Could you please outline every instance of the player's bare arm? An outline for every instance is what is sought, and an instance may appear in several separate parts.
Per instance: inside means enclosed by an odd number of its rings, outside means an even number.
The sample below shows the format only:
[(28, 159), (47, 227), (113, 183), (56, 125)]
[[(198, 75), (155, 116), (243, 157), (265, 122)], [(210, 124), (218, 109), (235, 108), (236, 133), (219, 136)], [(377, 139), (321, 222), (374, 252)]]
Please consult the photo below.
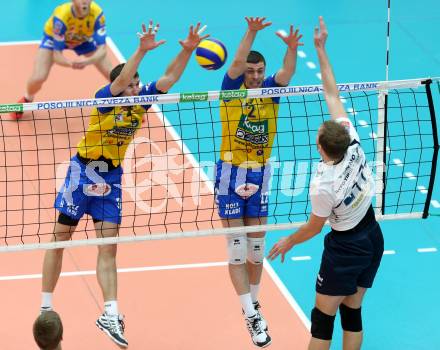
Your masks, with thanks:
[(328, 35), (326, 26), (322, 16), (319, 16), (319, 29), (317, 26), (314, 31), (314, 44), (317, 52), (320, 65), (325, 97), (329, 111), (333, 120), (340, 117), (348, 117), (339, 98), (339, 92), (336, 83), (332, 68), (329, 61), (325, 48), (325, 45)]
[(327, 219), (326, 217), (320, 217), (315, 215), (311, 212), (308, 222), (304, 224), (294, 233), (289, 236), (281, 238), (272, 248), (268, 256), (269, 260), (274, 260), (277, 256), (281, 254), (281, 262), (284, 262), (285, 256), (295, 245), (302, 243), (312, 238), (321, 232), (324, 225)]
[(200, 29), (201, 24), (197, 23), (195, 27), (192, 25), (190, 26), (188, 36), (183, 40), (179, 40), (179, 42), (182, 47), (182, 49), (179, 53), (167, 68), (165, 74), (157, 81), (156, 85), (158, 89), (163, 92), (168, 92), (171, 87), (179, 80), (193, 52), (197, 47), (201, 41), (210, 36), (207, 34), (202, 36), (203, 30)]
[(283, 64), (282, 68), (276, 73), (275, 79), (278, 84), (283, 86), (287, 86), (295, 72), (296, 68), (297, 58), (297, 50), (299, 46), (305, 45), (300, 41), (303, 35), (299, 34), (299, 29), (294, 30), (293, 24), (292, 26), (291, 24), (289, 34), (286, 35), (279, 31), (275, 34), (287, 45), (287, 49), (286, 53), (284, 57)]
[(255, 38), (258, 31), (262, 30), (272, 24), (272, 22), (265, 22), (266, 17), (245, 17), (248, 24), (248, 28), (238, 48), (235, 56), (231, 65), (228, 70), (228, 74), (231, 79), (235, 79), (242, 75), (245, 71), (247, 67), (246, 64), (247, 57), (250, 51)]
[(135, 75), (138, 67), (143, 58), (147, 52), (155, 49), (166, 42), (163, 40), (156, 41), (156, 35), (159, 28), (159, 24), (153, 27), (153, 21), (150, 20), (148, 30), (145, 24), (142, 24), (142, 32), (138, 33), (139, 39), (139, 46), (135, 53), (132, 55), (125, 65), (120, 74), (110, 86), (110, 90), (113, 95), (116, 96), (123, 92), (129, 85), (132, 79)]

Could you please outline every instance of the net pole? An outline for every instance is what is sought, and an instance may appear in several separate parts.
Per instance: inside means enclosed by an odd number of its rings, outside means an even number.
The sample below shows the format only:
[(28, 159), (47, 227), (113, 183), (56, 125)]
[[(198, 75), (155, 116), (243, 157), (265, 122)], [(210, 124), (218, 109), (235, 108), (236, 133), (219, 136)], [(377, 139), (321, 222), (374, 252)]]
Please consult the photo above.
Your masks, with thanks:
[(430, 79), (426, 81), (425, 80), (427, 97), (431, 120), (433, 136), (433, 154), (431, 172), (426, 202), (425, 203), (423, 214), (423, 218), (427, 218), (429, 214), (429, 208), (432, 196), (435, 181), (437, 161), (438, 157), (439, 146), (437, 130), (436, 116), (435, 111), (431, 90), (431, 85), (432, 81)]

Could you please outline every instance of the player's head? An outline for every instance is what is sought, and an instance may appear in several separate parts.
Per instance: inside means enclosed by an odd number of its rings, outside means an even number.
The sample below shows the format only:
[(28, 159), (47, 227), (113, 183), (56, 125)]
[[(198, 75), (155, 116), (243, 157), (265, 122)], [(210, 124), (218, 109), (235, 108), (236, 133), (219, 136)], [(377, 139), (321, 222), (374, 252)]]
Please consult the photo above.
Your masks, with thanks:
[(262, 86), (265, 75), (266, 62), (262, 54), (256, 51), (250, 51), (250, 52), (247, 58), (247, 68), (245, 72), (245, 84), (246, 88), (250, 88), (250, 89), (263, 87)]
[(76, 16), (80, 18), (84, 18), (85, 17), (89, 14), (90, 10), (90, 6), (91, 0), (72, 0), (73, 5)]
[(350, 143), (350, 137), (348, 132), (346, 128), (342, 125), (334, 121), (330, 120), (331, 121), (325, 121), (319, 128), (316, 142), (317, 144), (319, 153), (323, 156), (323, 152), (326, 157), (333, 161), (337, 161), (343, 158), (347, 150)]
[(63, 335), (63, 326), (61, 320), (59, 316), (56, 312), (52, 311), (47, 311), (40, 314), (33, 324), (33, 332), (34, 338), (37, 344), (41, 350), (61, 350), (61, 346), (60, 343), (62, 339)]
[[(138, 72), (136, 72), (130, 83), (126, 89), (121, 93), (121, 96), (135, 96), (139, 94), (141, 89), (140, 86), (140, 80)], [(121, 72), (125, 65), (125, 63), (122, 63), (113, 68), (110, 74), (110, 79), (111, 83), (119, 76)]]

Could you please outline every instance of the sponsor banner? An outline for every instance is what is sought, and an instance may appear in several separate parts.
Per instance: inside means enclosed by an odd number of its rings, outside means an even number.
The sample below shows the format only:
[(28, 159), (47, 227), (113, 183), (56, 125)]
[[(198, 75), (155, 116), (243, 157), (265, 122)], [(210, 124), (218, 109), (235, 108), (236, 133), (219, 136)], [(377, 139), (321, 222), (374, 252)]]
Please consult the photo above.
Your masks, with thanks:
[(128, 97), (116, 97), (99, 99), (79, 100), (54, 101), (52, 102), (41, 102), (35, 103), (37, 110), (44, 110), (59, 109), (72, 108), (95, 107), (106, 107), (122, 105), (148, 105), (159, 102), (159, 95), (140, 95), (142, 96)]
[(19, 112), (23, 112), (23, 104), (0, 104), (0, 113)]
[(181, 93), (180, 96), (180, 102), (190, 102), (207, 101), (208, 99), (208, 93), (206, 92), (194, 92), (192, 93)]
[[(309, 86), (302, 86), (282, 87), (278, 87), (262, 88), (258, 94), (263, 97), (272, 96), (276, 96), (288, 94), (301, 94), (320, 93), (324, 92), (322, 86), (313, 85)], [(337, 85), (339, 92), (349, 92), (369, 90), (377, 90), (379, 87), (379, 83), (374, 82), (372, 83), (363, 83), (341, 84)]]
[(242, 99), (247, 97), (248, 93), (247, 90), (228, 90), (224, 91), (220, 91), (219, 99), (222, 100)]

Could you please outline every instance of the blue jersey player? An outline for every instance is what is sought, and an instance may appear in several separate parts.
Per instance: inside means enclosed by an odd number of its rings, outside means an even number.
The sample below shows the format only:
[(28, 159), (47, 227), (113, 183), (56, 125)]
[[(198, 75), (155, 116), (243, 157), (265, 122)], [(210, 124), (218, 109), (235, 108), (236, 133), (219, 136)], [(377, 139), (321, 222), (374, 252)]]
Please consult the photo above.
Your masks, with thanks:
[[(148, 105), (136, 105), (128, 107), (99, 107), (92, 110), (87, 131), (77, 147), (78, 152), (71, 160), (66, 179), (55, 200), (55, 206), (59, 214), (54, 230), (54, 240), (60, 241), (69, 240), (83, 214), (89, 214), (93, 220), (97, 237), (114, 237), (118, 235), (122, 212), (121, 204), (122, 163), (128, 146), (142, 123), (144, 114), (152, 106)], [(150, 22), (148, 29), (143, 25), (143, 33), (138, 33), (141, 41), (138, 48), (126, 64), (120, 64), (111, 71), (110, 78), (111, 82), (99, 90), (95, 96), (100, 98), (122, 96), (145, 95), (154, 95), (167, 92), (180, 78), (193, 52), (204, 36), (200, 37), (200, 23), (195, 27), (191, 26), (187, 38), (180, 42), (182, 48), (161, 78), (141, 88), (137, 69), (143, 58), (149, 52), (165, 42), (154, 40), (159, 26)], [(104, 311), (95, 324), (121, 347), (127, 347), (128, 343), (124, 335), (124, 325), (118, 311), (117, 296), (116, 245), (102, 245), (98, 247), (97, 276), (104, 300)], [(63, 252), (63, 248), (46, 251), (43, 267), (41, 311), (52, 310), (52, 296), (61, 271)]]

